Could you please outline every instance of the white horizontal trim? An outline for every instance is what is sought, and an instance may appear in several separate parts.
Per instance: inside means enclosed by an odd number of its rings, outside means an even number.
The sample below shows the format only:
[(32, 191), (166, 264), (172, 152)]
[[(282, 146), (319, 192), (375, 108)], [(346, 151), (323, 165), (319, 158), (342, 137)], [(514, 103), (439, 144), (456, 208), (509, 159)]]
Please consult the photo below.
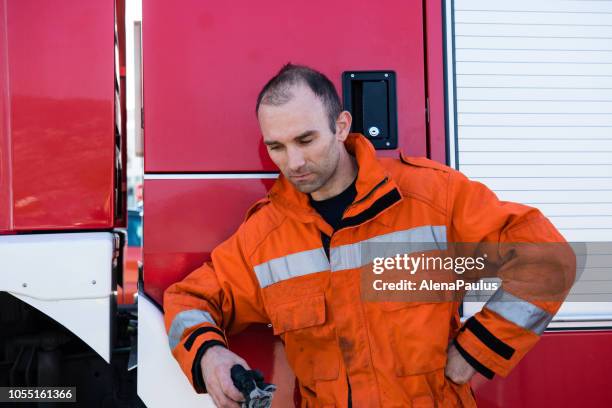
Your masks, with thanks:
[(576, 320), (558, 321), (554, 321), (549, 324), (548, 329), (576, 329), (595, 328), (599, 328), (603, 329), (607, 328), (612, 327), (612, 319), (606, 320), (590, 320)]
[(601, 51), (586, 51), (548, 50), (544, 53), (540, 51), (524, 50), (510, 50), (506, 49), (500, 50), (487, 50), (486, 52), (476, 49), (459, 49), (456, 54), (457, 62), (461, 62), (465, 60), (479, 60), (493, 62), (516, 61), (525, 61), (545, 63), (576, 63), (574, 62), (608, 63), (612, 62), (612, 53)]
[[(456, 79), (457, 87), (461, 88), (466, 87), (532, 87), (537, 89), (544, 88), (557, 88), (561, 87), (566, 88), (612, 88), (612, 77), (580, 76), (556, 76), (552, 75), (548, 76), (508, 75), (496, 75), (494, 71), (487, 75), (477, 74), (465, 75), (457, 75)], [(458, 98), (462, 98), (462, 94), (458, 92)]]
[(612, 164), (608, 165), (591, 165), (587, 164), (571, 166), (561, 164), (553, 165), (515, 165), (502, 164), (498, 165), (488, 165), (484, 166), (472, 165), (461, 165), (460, 170), (468, 176), (472, 178), (485, 177), (515, 177), (519, 176), (532, 177), (552, 177), (571, 174), (572, 177), (591, 177), (601, 176), (612, 177)]
[(564, 191), (496, 191), (497, 195), (500, 200), (505, 201), (544, 204), (565, 203), (569, 204), (591, 203), (609, 204), (612, 209), (612, 190), (602, 190), (568, 191)]
[(111, 296), (115, 296), (117, 291), (110, 291), (109, 293), (101, 295), (79, 296), (80, 295), (72, 296), (40, 296), (29, 294), (23, 291), (15, 290), (11, 290), (7, 292), (21, 299), (22, 298), (33, 299), (37, 301), (47, 302), (51, 302), (73, 300), (85, 300), (100, 299), (104, 300)]
[(498, 2), (486, 0), (462, 0), (458, 2), (456, 10), (481, 10), (501, 12), (556, 13), (612, 13), (612, 5), (607, 2), (582, 0), (576, 1), (561, 1), (539, 0), (535, 2), (527, 0), (515, 0), (512, 2)]
[(274, 179), (278, 178), (279, 173), (175, 173), (171, 174), (161, 173), (148, 173), (144, 175), (144, 180), (183, 180), (206, 179)]
[(458, 115), (459, 125), (464, 126), (540, 126), (544, 127), (565, 126), (573, 126), (580, 128), (598, 125), (603, 126), (612, 127), (612, 115), (604, 114), (592, 115), (586, 114), (548, 113), (520, 113), (516, 114), (506, 113), (494, 113), (490, 114), (476, 113), (462, 113)]
[(607, 20), (608, 14), (603, 14), (598, 12), (576, 13), (561, 13), (522, 11), (491, 11), (463, 10), (457, 9), (455, 13), (455, 20), (456, 24), (485, 22), (490, 24), (507, 23), (536, 24), (576, 24), (590, 26), (606, 26), (610, 24)]
[(594, 37), (612, 37), (612, 26), (595, 26), (573, 25), (523, 25), (519, 24), (511, 25), (499, 25), (491, 23), (476, 24), (472, 23), (463, 23), (457, 25), (455, 31), (457, 35), (481, 35), (485, 29), (488, 36), (494, 36), (503, 35), (514, 36), (518, 35), (527, 36), (553, 36), (560, 37), (565, 36), (577, 38)]
[[(597, 331), (607, 329), (612, 326), (612, 315), (611, 318), (606, 320), (606, 319), (598, 320), (600, 319), (592, 319), (584, 316), (584, 320), (566, 320), (554, 321), (550, 322), (548, 326), (546, 332), (554, 331), (554, 329), (572, 329), (601, 328)], [(461, 322), (463, 323), (472, 316), (461, 316)]]
[(482, 61), (489, 58), (484, 52), (482, 57), (477, 57), (478, 61), (457, 61), (457, 75), (464, 75), (468, 74), (475, 75), (486, 75), (490, 74), (501, 75), (521, 75), (544, 76), (610, 76), (610, 63), (596, 62), (598, 63), (584, 63), (584, 61), (562, 62), (503, 61)]
[(612, 138), (608, 139), (584, 139), (577, 136), (572, 139), (567, 138), (563, 139), (558, 138), (550, 139), (521, 139), (483, 138), (462, 138), (459, 145), (460, 154), (480, 152), (488, 153), (495, 152), (532, 152), (553, 153), (568, 152), (582, 153), (593, 152), (605, 152), (612, 153)]
[[(489, 139), (494, 136), (497, 140), (504, 139), (514, 139), (523, 140), (527, 139), (550, 140), (588, 140), (592, 139), (603, 140), (612, 140), (612, 126), (590, 127), (581, 126), (578, 134), (575, 127), (566, 127), (557, 125), (548, 127), (536, 126), (521, 126), (518, 132), (516, 126), (500, 126), (492, 125), (490, 126), (460, 126), (461, 140), (470, 138), (475, 139)], [(520, 147), (520, 144), (515, 145)]]
[[(500, 114), (552, 114), (575, 115), (579, 114), (586, 115), (602, 114), (603, 115), (612, 115), (612, 100), (606, 101), (581, 101), (575, 100), (557, 101), (551, 100), (537, 101), (522, 99), (523, 100), (501, 101), (490, 100), (474, 101), (458, 100), (458, 113)], [(612, 66), (610, 70), (612, 73)]]
[[(555, 327), (555, 321), (564, 325), (572, 323), (576, 324), (584, 322), (587, 327), (591, 325), (585, 323), (594, 323), (598, 322), (607, 324), (612, 321), (612, 311), (610, 303), (598, 302), (565, 302), (554, 317), (549, 328)], [(463, 311), (462, 322), (481, 310), (485, 302), (466, 301), (463, 305), (464, 307)]]
[(607, 39), (573, 38), (566, 38), (562, 39), (552, 38), (537, 38), (517, 37), (513, 38), (507, 37), (491, 37), (484, 34), (480, 37), (474, 37), (456, 36), (455, 40), (457, 48), (483, 48), (506, 49), (541, 49), (560, 50), (575, 49), (594, 50), (611, 51), (610, 45), (611, 41)]
[[(532, 166), (553, 165), (577, 166), (608, 165), (612, 164), (612, 153), (604, 151), (588, 152), (570, 151), (558, 152), (554, 150), (554, 142), (550, 142), (550, 151), (488, 151), (472, 152), (460, 151), (461, 163), (464, 165), (528, 165)], [(579, 142), (575, 142), (576, 150), (580, 148)], [(608, 188), (612, 188), (610, 184)]]

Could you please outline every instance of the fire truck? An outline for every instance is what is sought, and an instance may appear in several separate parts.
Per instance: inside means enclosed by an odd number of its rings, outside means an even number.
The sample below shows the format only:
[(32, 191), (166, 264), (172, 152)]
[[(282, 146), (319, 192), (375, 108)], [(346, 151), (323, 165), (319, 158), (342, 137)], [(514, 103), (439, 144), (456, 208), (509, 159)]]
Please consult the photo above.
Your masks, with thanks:
[[(482, 0), (283, 1), (277, 0), (224, 2), (143, 0), (141, 29), (135, 37), (137, 69), (126, 70), (125, 1), (37, 0), (0, 0), (0, 386), (76, 386), (79, 406), (213, 407), (208, 395), (195, 393), (171, 355), (163, 322), (163, 290), (208, 260), (212, 249), (234, 232), (252, 203), (265, 195), (279, 174), (263, 146), (254, 111), (256, 96), (263, 84), (287, 62), (307, 64), (331, 77), (354, 119), (354, 130), (371, 139), (381, 157), (424, 156), (456, 168), (490, 186), (501, 198), (538, 206), (570, 241), (609, 241), (612, 231), (612, 140), (610, 136), (612, 5), (598, 1), (487, 2)], [(507, 378), (485, 379), (477, 375), (471, 383), (481, 407), (611, 406), (612, 390), (606, 382), (612, 369), (612, 307), (606, 263), (591, 268), (604, 296), (596, 302), (565, 305), (535, 348)], [(253, 326), (229, 340), (230, 348), (277, 385), (275, 407), (299, 406), (300, 399), (281, 343), (267, 326)], [(144, 134), (144, 190), (142, 264), (135, 264), (140, 251), (128, 245), (126, 79), (131, 77), (138, 90), (135, 102)], [(464, 304), (463, 313), (466, 318), (482, 304)]]

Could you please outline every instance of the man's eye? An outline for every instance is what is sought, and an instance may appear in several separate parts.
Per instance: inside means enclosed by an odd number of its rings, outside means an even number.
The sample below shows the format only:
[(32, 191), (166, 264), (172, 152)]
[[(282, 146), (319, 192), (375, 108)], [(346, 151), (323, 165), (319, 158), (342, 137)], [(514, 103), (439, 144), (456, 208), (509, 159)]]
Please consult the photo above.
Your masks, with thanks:
[(303, 139), (299, 142), (302, 144), (308, 144), (313, 140), (311, 139)]
[(280, 146), (276, 145), (271, 145), (273, 146), (269, 146), (269, 150), (279, 150), (280, 148)]

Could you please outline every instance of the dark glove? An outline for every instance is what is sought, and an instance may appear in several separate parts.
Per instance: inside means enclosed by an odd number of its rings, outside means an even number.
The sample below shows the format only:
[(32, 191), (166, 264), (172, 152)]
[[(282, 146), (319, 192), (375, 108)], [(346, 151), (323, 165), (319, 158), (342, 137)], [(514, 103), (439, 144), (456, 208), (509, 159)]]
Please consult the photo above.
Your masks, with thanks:
[(236, 364), (231, 369), (231, 377), (235, 386), (245, 397), (245, 402), (242, 403), (242, 408), (270, 408), (272, 403), (273, 393), (276, 389), (276, 385), (265, 383), (263, 376), (259, 370), (246, 370), (243, 366)]

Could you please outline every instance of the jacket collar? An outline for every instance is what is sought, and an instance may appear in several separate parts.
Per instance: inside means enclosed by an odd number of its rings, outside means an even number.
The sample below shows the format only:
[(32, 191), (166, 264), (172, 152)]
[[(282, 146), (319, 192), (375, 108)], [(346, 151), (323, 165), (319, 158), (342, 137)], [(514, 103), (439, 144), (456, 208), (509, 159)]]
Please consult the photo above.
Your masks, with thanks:
[[(355, 224), (368, 219), (368, 213), (373, 216), (401, 199), (399, 190), (377, 158), (375, 149), (369, 141), (361, 134), (354, 133), (349, 135), (345, 143), (348, 152), (355, 157), (358, 165), (358, 171), (356, 184), (357, 194), (355, 200), (345, 211), (343, 219)], [(331, 229), (310, 205), (308, 195), (299, 191), (294, 185), (281, 174), (268, 194), (270, 199), (285, 214), (302, 222), (316, 222), (323, 232), (331, 234)]]

